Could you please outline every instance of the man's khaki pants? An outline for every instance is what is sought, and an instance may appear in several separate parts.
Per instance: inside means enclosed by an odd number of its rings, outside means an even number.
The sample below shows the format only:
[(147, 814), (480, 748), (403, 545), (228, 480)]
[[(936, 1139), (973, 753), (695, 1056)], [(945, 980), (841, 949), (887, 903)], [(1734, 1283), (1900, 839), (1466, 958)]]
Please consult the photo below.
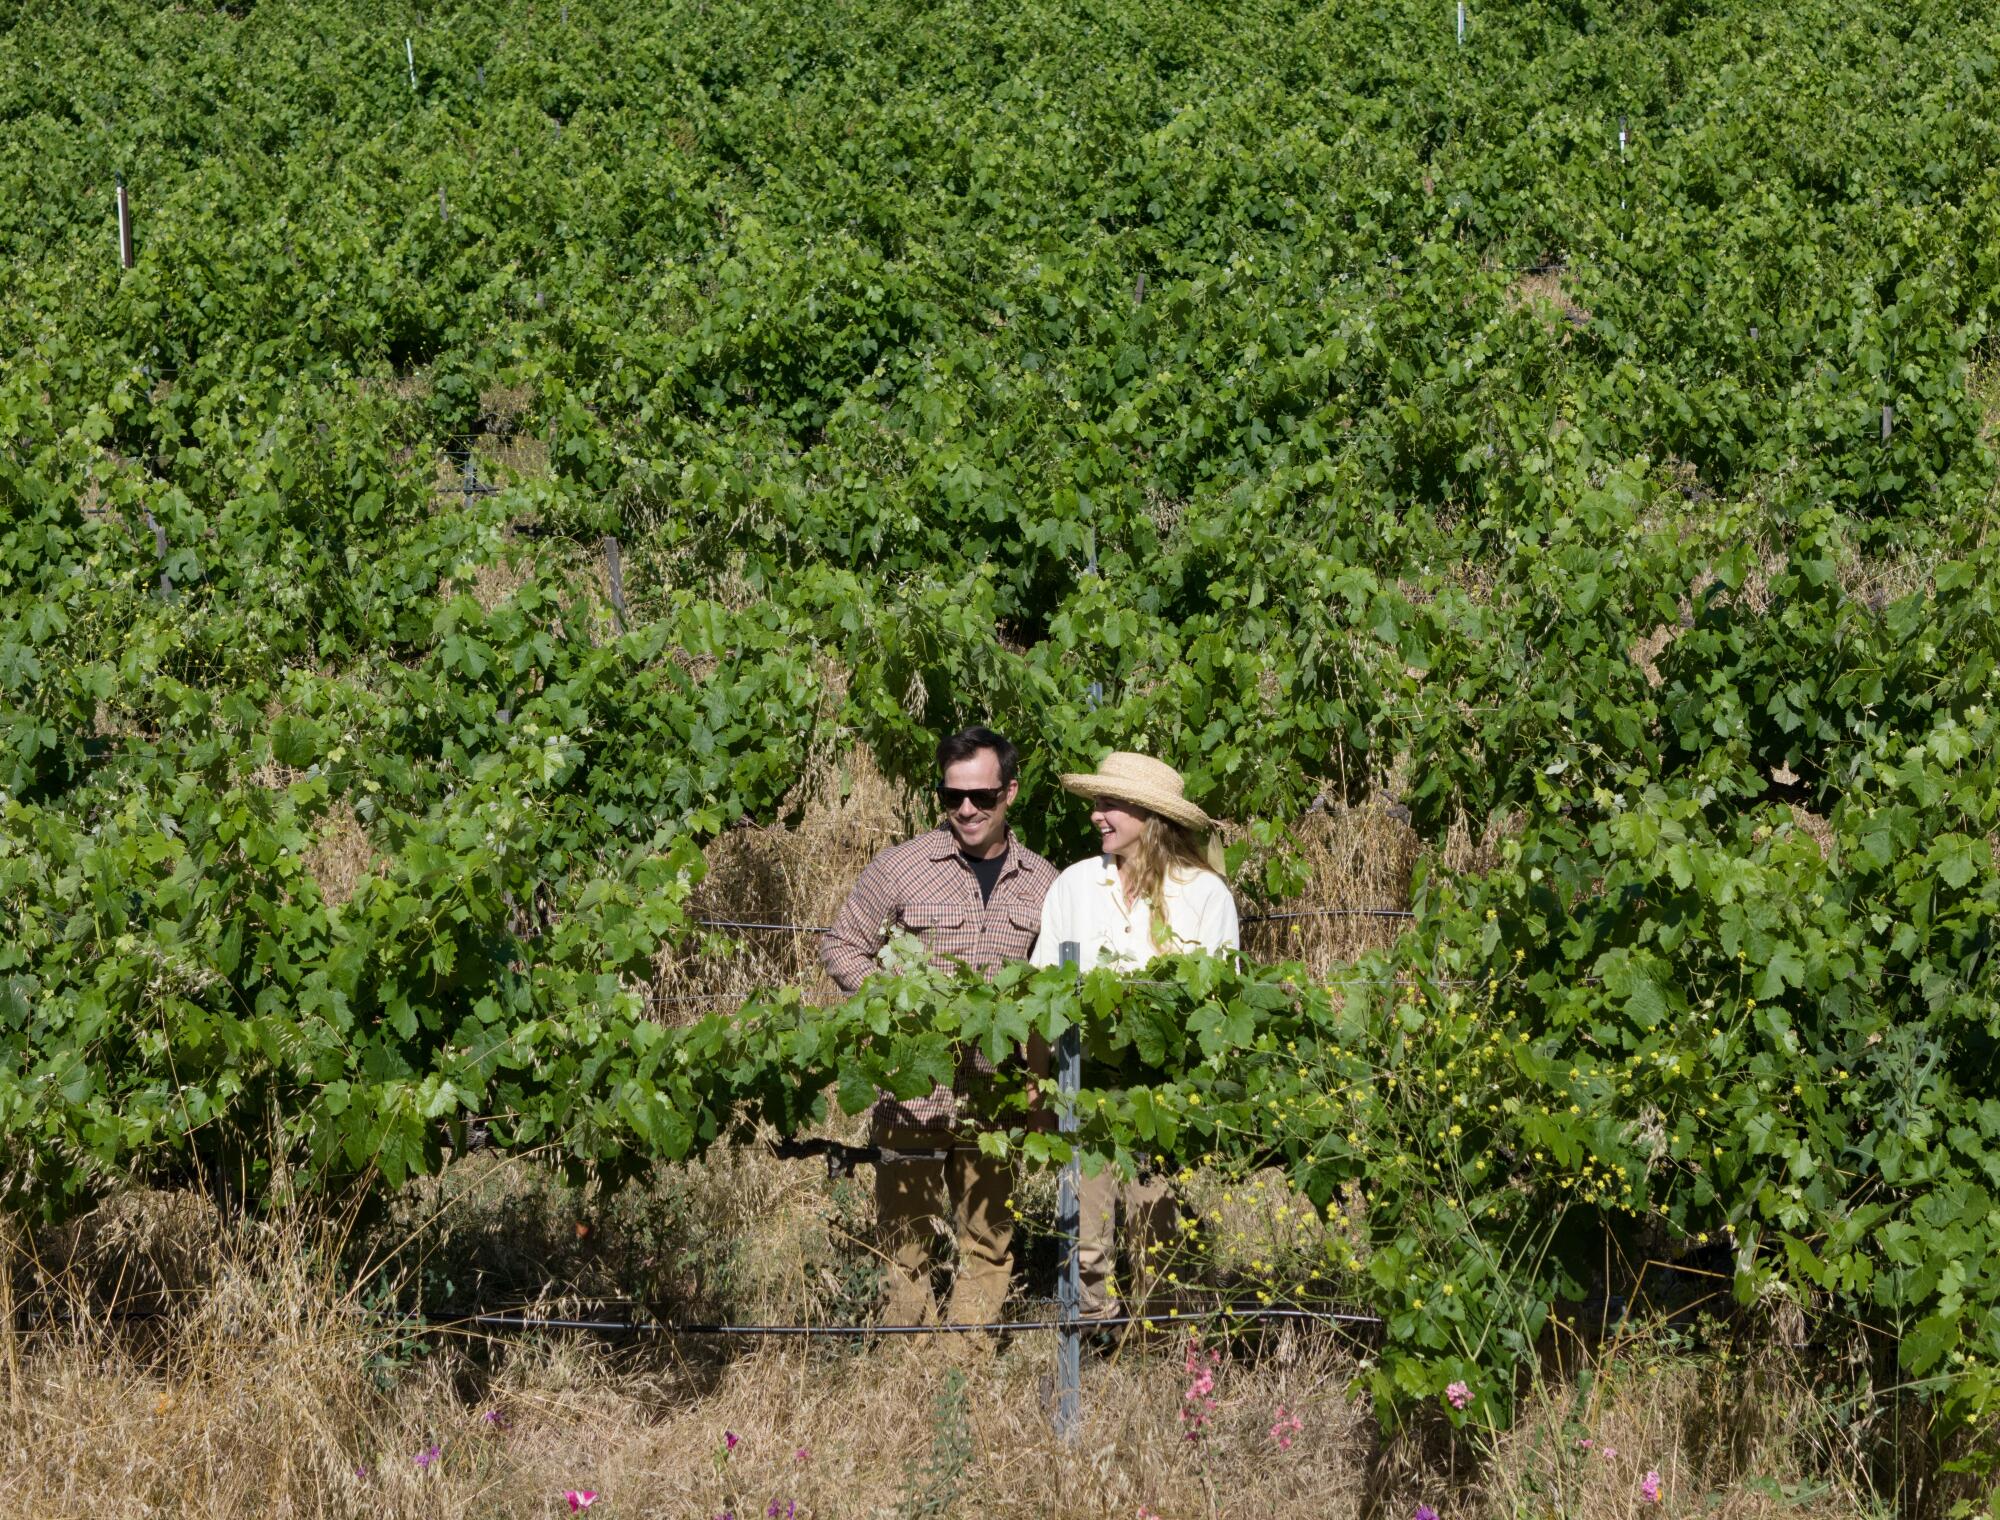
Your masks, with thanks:
[(888, 1281), (882, 1324), (928, 1324), (938, 1317), (930, 1280), (947, 1233), (957, 1240), (957, 1271), (945, 1314), (948, 1323), (981, 1324), (999, 1320), (1011, 1281), (1013, 1220), (1007, 1205), (1014, 1189), (1011, 1163), (984, 1156), (963, 1137), (941, 1130), (877, 1125), (873, 1143), (886, 1150), (950, 1151), (946, 1159), (885, 1159), (875, 1166), (878, 1228)]
[[(1081, 1285), (1080, 1315), (1087, 1320), (1142, 1314), (1158, 1275), (1156, 1243), (1162, 1252), (1170, 1249), (1177, 1221), (1177, 1207), (1166, 1179), (1124, 1182), (1109, 1164), (1095, 1175), (1082, 1176), (1079, 1188), (1079, 1262)], [(1132, 1264), (1132, 1291), (1122, 1298), (1114, 1297), (1113, 1278), (1117, 1255), (1118, 1229), (1116, 1217), (1121, 1205), (1124, 1213), (1124, 1232)]]

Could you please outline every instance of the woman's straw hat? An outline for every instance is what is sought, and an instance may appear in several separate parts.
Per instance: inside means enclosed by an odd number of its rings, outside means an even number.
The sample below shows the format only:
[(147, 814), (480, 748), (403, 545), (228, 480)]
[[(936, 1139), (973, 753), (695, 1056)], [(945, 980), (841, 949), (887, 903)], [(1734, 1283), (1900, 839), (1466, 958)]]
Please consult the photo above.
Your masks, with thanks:
[(1216, 823), (1198, 806), (1186, 798), (1183, 778), (1177, 770), (1161, 761), (1137, 753), (1114, 752), (1106, 756), (1095, 773), (1065, 773), (1060, 777), (1063, 788), (1091, 799), (1106, 798), (1148, 810), (1198, 832), (1213, 831)]

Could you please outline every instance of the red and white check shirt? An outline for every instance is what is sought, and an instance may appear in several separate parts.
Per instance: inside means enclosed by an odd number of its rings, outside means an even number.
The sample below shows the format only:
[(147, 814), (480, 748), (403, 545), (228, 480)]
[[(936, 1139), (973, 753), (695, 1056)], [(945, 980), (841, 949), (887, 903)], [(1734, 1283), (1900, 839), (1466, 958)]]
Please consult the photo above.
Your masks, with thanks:
[[(1059, 875), (1051, 863), (1010, 836), (1007, 858), (989, 899), (982, 900), (979, 883), (948, 827), (941, 827), (881, 853), (865, 868), (824, 938), (821, 959), (841, 990), (852, 993), (870, 973), (880, 969), (877, 957), (890, 933), (901, 928), (925, 944), (932, 966), (943, 968), (962, 963), (987, 974), (1006, 962), (1028, 960), (1041, 927), (1043, 900)], [(877, 1125), (900, 1127), (949, 1127), (957, 1117), (954, 1094), (940, 1087), (930, 1097), (902, 1103), (885, 1095), (874, 1110)]]

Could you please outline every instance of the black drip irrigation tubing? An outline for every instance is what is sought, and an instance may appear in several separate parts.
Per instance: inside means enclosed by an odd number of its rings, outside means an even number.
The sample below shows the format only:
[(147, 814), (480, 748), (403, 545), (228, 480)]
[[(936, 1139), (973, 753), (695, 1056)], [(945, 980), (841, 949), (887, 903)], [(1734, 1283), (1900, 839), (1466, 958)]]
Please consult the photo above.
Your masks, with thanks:
[[(804, 1326), (800, 1325), (653, 1324), (614, 1320), (555, 1318), (498, 1313), (471, 1313), (436, 1317), (408, 1312), (382, 1316), (389, 1322), (419, 1331), (447, 1332), (473, 1326), (522, 1331), (576, 1331), (610, 1335), (674, 1337), (825, 1338), (1044, 1331), (1068, 1329), (1062, 1320), (1048, 1319), (963, 1323)], [(1080, 1333), (1131, 1325), (1195, 1325), (1211, 1320), (1288, 1320), (1376, 1326), (1384, 1323), (1380, 1317), (1341, 1312), (1272, 1307), (1253, 1310), (1210, 1308), (1176, 1313), (1079, 1319), (1073, 1325)], [(168, 1310), (110, 1310), (97, 1317), (117, 1323), (157, 1322), (175, 1317)], [(61, 1312), (30, 1316), (29, 1331), (50, 1323), (74, 1323), (77, 1316)]]
[(1286, 1320), (1376, 1326), (1384, 1322), (1379, 1316), (1289, 1308), (1232, 1309), (1213, 1308), (1177, 1313), (1092, 1318), (1067, 1325), (1062, 1321), (1042, 1319), (970, 1323), (817, 1326), (700, 1324), (687, 1325), (641, 1324), (611, 1320), (554, 1319), (500, 1314), (474, 1314), (435, 1319), (412, 1315), (403, 1318), (420, 1329), (448, 1330), (473, 1325), (510, 1330), (567, 1330), (619, 1335), (681, 1337), (818, 1338), (1057, 1331), (1072, 1328), (1081, 1333), (1133, 1325), (1195, 1325), (1207, 1320)]
[[(1340, 1310), (1277, 1306), (1254, 1308), (1209, 1305), (1160, 1313), (1080, 1319), (1066, 1323), (1061, 1318), (988, 1322), (881, 1325), (782, 1325), (634, 1323), (626, 1320), (541, 1317), (507, 1312), (450, 1312), (434, 1317), (414, 1311), (384, 1313), (382, 1319), (420, 1331), (447, 1332), (473, 1326), (516, 1331), (574, 1331), (640, 1337), (847, 1338), (941, 1334), (1012, 1333), (1074, 1329), (1081, 1333), (1138, 1325), (1197, 1326), (1210, 1321), (1285, 1321), (1375, 1327), (1385, 1324), (1383, 1317)], [(1623, 1319), (1636, 1303), (1630, 1295), (1595, 1294), (1569, 1304), (1572, 1312), (1609, 1311), (1613, 1320)], [(74, 1323), (78, 1316), (59, 1310), (36, 1314), (24, 1304), (17, 1307), (16, 1318), (29, 1318), (28, 1331), (54, 1323)], [(115, 1322), (147, 1322), (173, 1318), (171, 1310), (107, 1310), (99, 1318)], [(1717, 1274), (1681, 1263), (1656, 1262), (1648, 1265), (1651, 1272), (1709, 1277)], [(358, 1316), (368, 1312), (359, 1308), (349, 1311)]]

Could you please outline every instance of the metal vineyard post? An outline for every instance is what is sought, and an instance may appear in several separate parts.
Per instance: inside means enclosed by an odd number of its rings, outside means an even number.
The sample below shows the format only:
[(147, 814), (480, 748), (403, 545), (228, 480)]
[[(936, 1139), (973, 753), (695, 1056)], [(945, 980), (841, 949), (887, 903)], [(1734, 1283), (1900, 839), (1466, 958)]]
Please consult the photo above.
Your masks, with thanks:
[(131, 269), (134, 265), (132, 232), (127, 189), (121, 172), (116, 177), (116, 202), (117, 230), (120, 265), (121, 269)]
[[(1073, 1438), (1080, 1424), (1080, 1390), (1081, 1360), (1079, 1222), (1080, 1165), (1073, 1150), (1059, 1177), (1056, 1226), (1061, 1243), (1061, 1265), (1057, 1281), (1058, 1316), (1056, 1433), (1065, 1439)], [(1071, 1137), (1077, 1131), (1076, 1098), (1081, 1083), (1080, 1030), (1074, 1021), (1057, 1037), (1058, 1132)], [(1075, 969), (1080, 983), (1080, 945), (1074, 941), (1061, 942), (1060, 964)]]

